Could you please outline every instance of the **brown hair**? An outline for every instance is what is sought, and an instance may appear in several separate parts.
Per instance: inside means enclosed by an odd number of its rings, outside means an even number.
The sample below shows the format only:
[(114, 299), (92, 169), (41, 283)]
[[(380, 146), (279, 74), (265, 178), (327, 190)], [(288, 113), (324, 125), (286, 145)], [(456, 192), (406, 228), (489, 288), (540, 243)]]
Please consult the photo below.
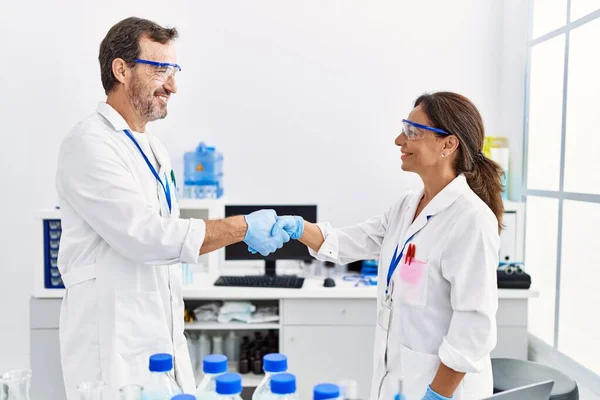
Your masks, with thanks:
[(99, 55), (98, 59), (100, 64), (102, 85), (107, 95), (115, 86), (117, 82), (112, 71), (112, 63), (114, 59), (121, 58), (131, 66), (134, 66), (134, 60), (139, 57), (140, 52), (139, 43), (141, 37), (146, 36), (153, 41), (164, 44), (179, 37), (176, 28), (165, 28), (152, 21), (135, 17), (129, 17), (119, 22), (112, 27), (100, 44)]
[(502, 198), (503, 187), (502, 182), (503, 171), (500, 165), (484, 156), (482, 152), (484, 141), (484, 127), (482, 117), (473, 103), (464, 96), (450, 92), (438, 92), (430, 94), (424, 94), (415, 101), (415, 107), (420, 105), (428, 116), (432, 125), (455, 135), (459, 140), (458, 154), (456, 158), (455, 171), (459, 174), (464, 174), (471, 189), (485, 202), (495, 215), (498, 221), (498, 231), (503, 230), (502, 220), (504, 212), (504, 206)]

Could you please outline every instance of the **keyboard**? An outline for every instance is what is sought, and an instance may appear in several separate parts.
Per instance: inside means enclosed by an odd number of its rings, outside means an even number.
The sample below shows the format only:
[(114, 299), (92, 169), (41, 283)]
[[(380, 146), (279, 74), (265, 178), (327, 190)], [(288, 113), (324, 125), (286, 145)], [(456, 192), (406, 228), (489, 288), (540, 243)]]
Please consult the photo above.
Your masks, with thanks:
[(215, 281), (214, 286), (248, 287), (275, 288), (283, 288), (298, 289), (302, 288), (305, 279), (294, 276), (274, 276), (258, 275), (256, 276), (221, 276)]

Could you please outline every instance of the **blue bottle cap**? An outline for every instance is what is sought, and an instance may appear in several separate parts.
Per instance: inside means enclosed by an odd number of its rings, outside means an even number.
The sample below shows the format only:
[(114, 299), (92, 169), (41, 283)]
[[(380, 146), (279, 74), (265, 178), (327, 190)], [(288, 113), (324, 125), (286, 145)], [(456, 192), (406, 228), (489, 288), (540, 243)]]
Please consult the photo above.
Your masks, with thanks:
[(222, 395), (230, 395), (239, 394), (242, 392), (242, 388), (241, 375), (234, 373), (228, 373), (221, 375), (216, 378), (216, 390), (217, 394)]
[(287, 371), (288, 366), (287, 365), (287, 358), (285, 355), (277, 353), (271, 353), (264, 356), (263, 361), (263, 368), (265, 372), (274, 373), (283, 372)]
[(280, 373), (272, 376), (270, 384), (272, 393), (281, 395), (292, 394), (296, 392), (296, 379), (294, 375), (287, 373)]
[(406, 400), (406, 397), (402, 394), (396, 394), (395, 399), (396, 400)]
[(150, 356), (149, 363), (149, 370), (152, 372), (167, 372), (173, 369), (173, 358), (171, 354), (164, 353), (155, 354)]
[(194, 395), (188, 394), (179, 394), (172, 397), (171, 400), (196, 400), (196, 398)]
[(313, 400), (317, 400), (334, 399), (338, 398), (340, 395), (340, 390), (338, 386), (333, 384), (319, 384), (314, 387), (313, 394)]
[(215, 354), (206, 356), (203, 360), (203, 372), (207, 374), (215, 374), (222, 373), (226, 372), (228, 367), (227, 363), (228, 361), (226, 355)]

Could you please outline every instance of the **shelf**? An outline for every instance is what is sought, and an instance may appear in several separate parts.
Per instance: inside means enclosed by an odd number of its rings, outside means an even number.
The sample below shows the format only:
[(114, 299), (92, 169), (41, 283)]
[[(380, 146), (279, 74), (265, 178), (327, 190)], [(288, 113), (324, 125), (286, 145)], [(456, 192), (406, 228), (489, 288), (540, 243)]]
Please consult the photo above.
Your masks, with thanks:
[(185, 323), (185, 330), (264, 330), (279, 329), (281, 325), (277, 322), (271, 323), (260, 323), (252, 324), (240, 322), (221, 323), (215, 322), (195, 322), (191, 323)]

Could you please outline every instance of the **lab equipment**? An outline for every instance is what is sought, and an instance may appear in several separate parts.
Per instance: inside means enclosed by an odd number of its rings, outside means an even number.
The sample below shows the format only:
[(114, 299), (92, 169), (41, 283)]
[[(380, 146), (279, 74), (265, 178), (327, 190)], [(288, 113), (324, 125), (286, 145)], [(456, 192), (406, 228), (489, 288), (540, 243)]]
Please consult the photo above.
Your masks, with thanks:
[(336, 285), (335, 280), (332, 278), (328, 278), (330, 277), (324, 279), (323, 287), (335, 287)]
[(288, 233), (291, 239), (295, 240), (299, 239), (302, 235), (304, 230), (304, 220), (301, 216), (293, 215), (286, 215), (284, 216), (279, 216), (276, 224), (274, 225), (271, 233), (274, 234), (279, 230), (283, 229)]
[(288, 367), (287, 362), (287, 358), (285, 355), (277, 353), (272, 353), (264, 356), (263, 361), (263, 369), (266, 374), (255, 390), (251, 400), (260, 400), (263, 398), (267, 398), (271, 393), (271, 380), (273, 375), (279, 373), (286, 372)]
[(170, 400), (197, 400), (196, 396), (189, 394), (180, 394), (171, 398)]
[(220, 335), (216, 335), (212, 337), (212, 354), (222, 354), (224, 353), (223, 348), (223, 339)]
[(351, 281), (355, 282), (354, 287), (363, 286), (375, 286), (377, 285), (377, 281), (376, 277), (361, 275), (355, 274), (357, 275), (348, 275), (343, 277), (344, 282), (345, 281)]
[(550, 380), (532, 384), (501, 392), (482, 400), (530, 400), (547, 399), (550, 397), (554, 384), (555, 383), (551, 380)]
[(60, 272), (58, 268), (58, 256), (60, 244), (60, 240), (62, 233), (61, 221), (58, 219), (46, 219), (44, 222), (44, 267), (44, 283), (46, 289), (64, 289), (64, 286)]
[(313, 400), (341, 400), (340, 394), (340, 390), (339, 386), (332, 384), (327, 383), (323, 383), (315, 386), (313, 390)]
[(161, 400), (168, 399), (182, 392), (175, 380), (172, 377), (171, 372), (173, 368), (173, 358), (171, 354), (161, 353), (150, 356), (149, 363), (149, 369), (151, 374), (144, 386), (144, 392), (145, 400)]
[(216, 384), (217, 400), (242, 400), (241, 395), (242, 390), (241, 375), (234, 373), (228, 373), (221, 375), (216, 378)]
[(280, 373), (272, 376), (270, 385), (272, 394), (271, 396), (264, 397), (264, 399), (283, 400), (298, 400), (298, 397), (296, 393), (296, 379), (294, 375), (287, 373)]
[(31, 377), (31, 370), (27, 369), (21, 369), (19, 370), (14, 370), (8, 371), (0, 375), (0, 399), (5, 400), (29, 400), (30, 383)]
[(239, 357), (240, 343), (239, 338), (234, 331), (229, 331), (225, 341), (225, 354), (230, 361), (238, 361)]
[(204, 376), (201, 381), (196, 390), (196, 396), (197, 400), (213, 400), (217, 398), (216, 387), (216, 381), (217, 377), (226, 373), (228, 365), (228, 359), (225, 355), (216, 354), (214, 355), (210, 355), (204, 358), (202, 363)]
[[(265, 275), (270, 276), (276, 276), (276, 260), (313, 260), (306, 246), (297, 241), (290, 241), (274, 253), (264, 257), (259, 254), (253, 254), (249, 252), (247, 246), (243, 243), (236, 243), (225, 248), (225, 257), (226, 261), (249, 260), (265, 260)], [(266, 209), (272, 209), (279, 215), (297, 215), (302, 217), (305, 221), (316, 222), (317, 216), (317, 205), (225, 205), (225, 217), (240, 215), (247, 215), (257, 210)], [(280, 287), (278, 286), (270, 286), (269, 282), (262, 281), (246, 282), (251, 284), (254, 283), (263, 287)], [(284, 285), (287, 283), (279, 282)]]
[(128, 385), (124, 386), (119, 389), (119, 400), (143, 400), (143, 387), (139, 385), (133, 384)]
[(184, 155), (184, 184), (183, 197), (195, 199), (214, 199), (222, 197), (224, 191), (223, 186), (223, 155), (216, 151), (215, 147), (208, 146), (202, 141), (193, 152), (186, 152)]
[(102, 381), (91, 381), (87, 382), (81, 382), (77, 388), (80, 394), (80, 400), (102, 400), (105, 387), (105, 383)]

